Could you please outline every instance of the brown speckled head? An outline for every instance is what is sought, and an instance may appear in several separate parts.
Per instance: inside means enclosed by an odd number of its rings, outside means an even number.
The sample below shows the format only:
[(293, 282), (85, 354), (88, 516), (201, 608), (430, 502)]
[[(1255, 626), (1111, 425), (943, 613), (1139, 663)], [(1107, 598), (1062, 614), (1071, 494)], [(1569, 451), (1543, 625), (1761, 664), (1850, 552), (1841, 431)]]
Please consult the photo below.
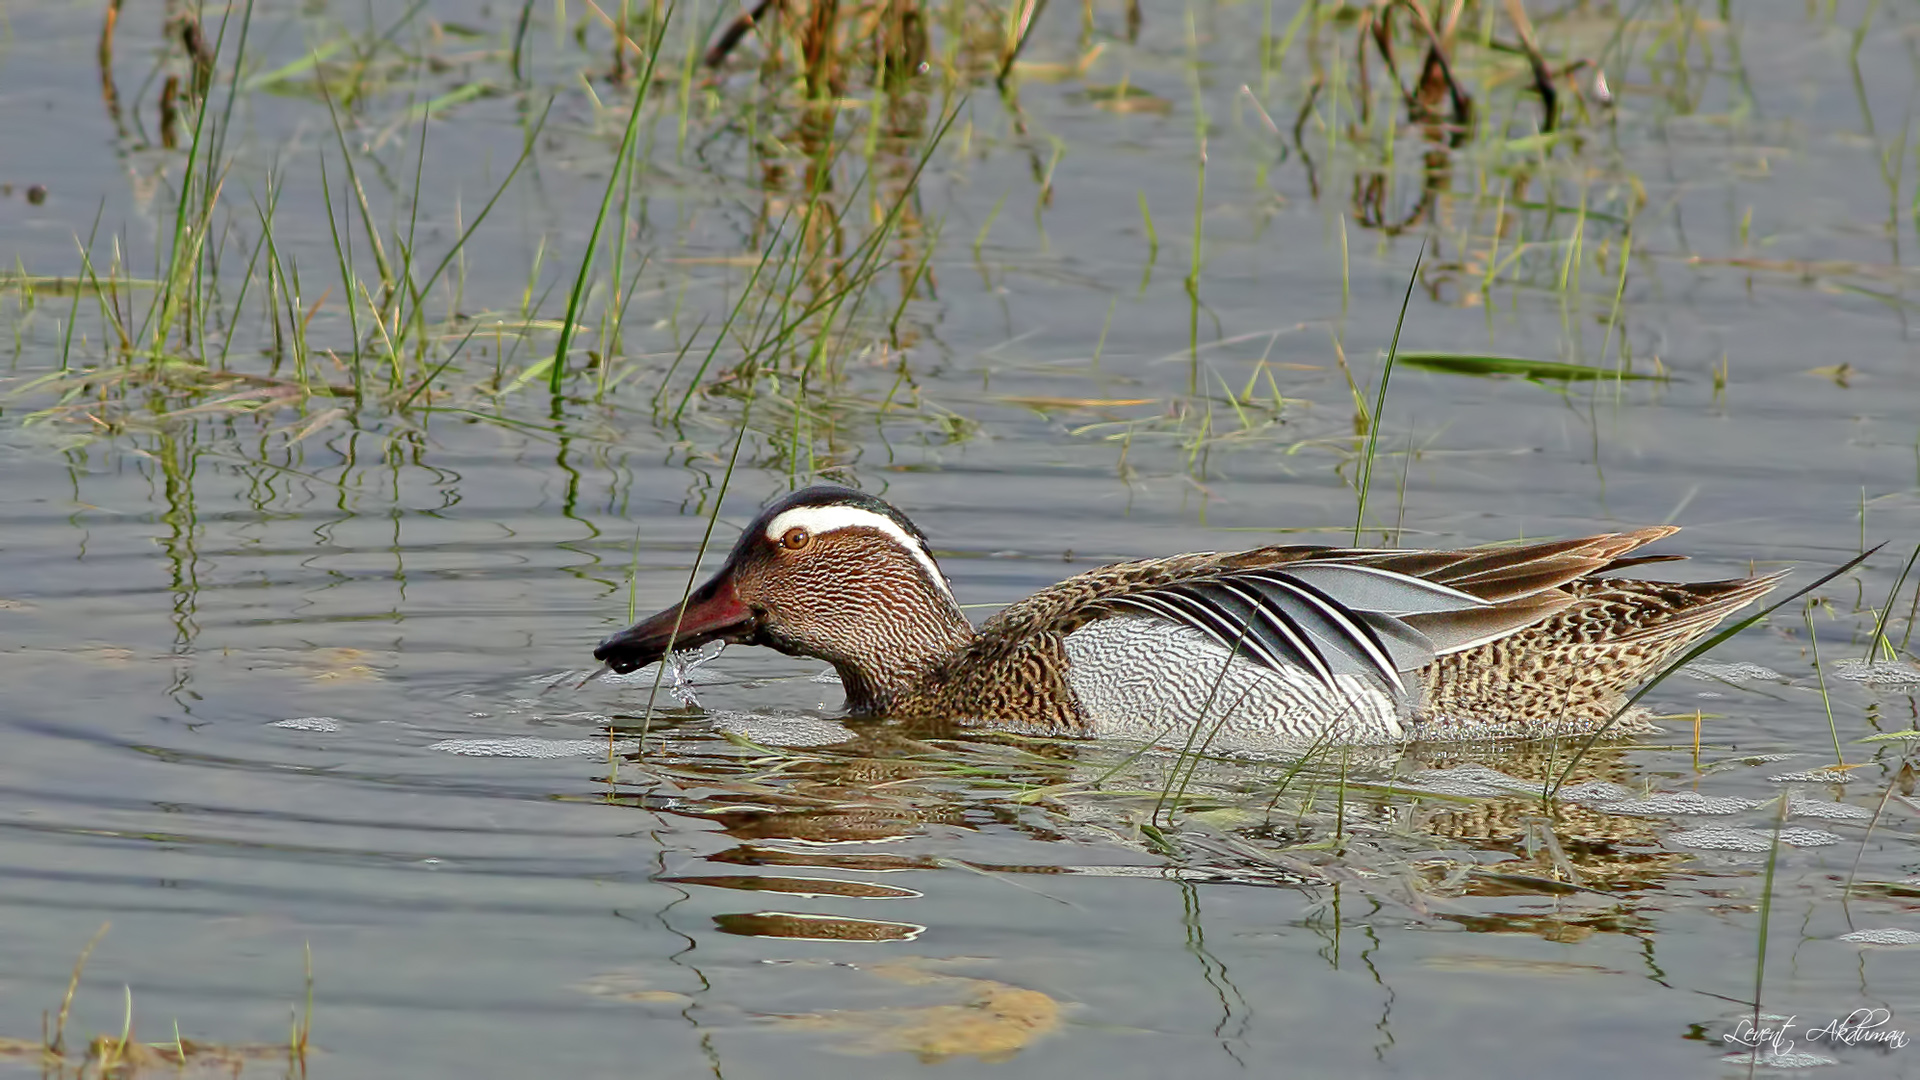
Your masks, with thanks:
[(919, 530), (897, 510), (877, 498), (847, 488), (816, 486), (788, 495), (765, 509), (741, 535), (721, 570), (680, 605), (669, 608), (602, 642), (594, 655), (622, 673), (658, 659), (669, 649), (689, 649), (713, 640), (765, 645), (791, 655), (819, 658), (833, 664), (845, 685), (850, 709), (857, 713), (884, 713), (929, 667), (967, 642), (972, 633)]

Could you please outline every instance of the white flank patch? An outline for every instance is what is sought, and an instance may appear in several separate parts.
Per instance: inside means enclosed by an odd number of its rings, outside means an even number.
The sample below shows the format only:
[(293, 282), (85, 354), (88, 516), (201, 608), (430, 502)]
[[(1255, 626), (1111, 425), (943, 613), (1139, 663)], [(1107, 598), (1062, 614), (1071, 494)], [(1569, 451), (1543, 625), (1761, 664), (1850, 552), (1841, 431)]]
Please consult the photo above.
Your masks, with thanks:
[(849, 528), (864, 528), (876, 531), (890, 538), (917, 560), (935, 585), (957, 607), (957, 602), (932, 555), (920, 541), (887, 516), (862, 508), (840, 505), (795, 507), (778, 515), (767, 527), (766, 538), (777, 545), (785, 534), (795, 527), (804, 528), (814, 537)]

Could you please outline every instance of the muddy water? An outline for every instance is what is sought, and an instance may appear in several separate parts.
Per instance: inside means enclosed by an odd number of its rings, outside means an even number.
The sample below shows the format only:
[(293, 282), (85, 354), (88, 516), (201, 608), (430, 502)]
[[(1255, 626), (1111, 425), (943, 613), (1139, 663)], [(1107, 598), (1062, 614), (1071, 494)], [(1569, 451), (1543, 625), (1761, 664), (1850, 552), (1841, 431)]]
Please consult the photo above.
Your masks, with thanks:
[[(1773, 837), (1763, 1006), (1798, 1019), (1792, 1053), (1834, 1060), (1847, 1076), (1909, 1076), (1920, 1050), (1839, 1044), (1807, 1032), (1862, 1007), (1891, 1010), (1880, 1031), (1920, 1030), (1920, 982), (1904, 949), (1920, 869), (1905, 740), (1859, 741), (1917, 724), (1911, 666), (1853, 667), (1920, 531), (1914, 354), (1906, 326), (1914, 163), (1899, 131), (1913, 87), (1910, 14), (1882, 11), (1848, 63), (1860, 9), (1810, 19), (1800, 5), (1746, 5), (1682, 66), (1638, 34), (1614, 118), (1589, 127), (1594, 207), (1643, 188), (1621, 314), (1585, 255), (1578, 289), (1558, 289), (1564, 246), (1529, 255), (1523, 282), (1478, 293), (1486, 255), (1450, 240), (1481, 207), (1464, 189), (1446, 198), (1402, 344), (1612, 365), (1609, 340), (1670, 381), (1548, 385), (1403, 368), (1392, 379), (1367, 540), (1452, 545), (1673, 520), (1700, 579), (1796, 563), (1802, 582), (1884, 539), (1888, 550), (1817, 594), (1818, 672), (1798, 603), (1654, 691), (1664, 736), (1583, 759), (1549, 818), (1536, 793), (1571, 750), (1546, 746), (1205, 767), (1171, 819), (1161, 801), (1169, 763), (1116, 748), (934, 739), (832, 724), (839, 693), (814, 664), (735, 648), (693, 671), (690, 703), (642, 678), (581, 683), (598, 637), (683, 590), (723, 478), (731, 419), (717, 410), (676, 431), (632, 401), (560, 411), (531, 391), (483, 408), (334, 423), (289, 446), (307, 412), (136, 425), (110, 437), (16, 400), (0, 422), (0, 906), (0, 1037), (33, 1038), (96, 930), (68, 1039), (120, 1032), (128, 993), (138, 1037), (283, 1044), (312, 987), (310, 1072), (337, 1075), (840, 1075), (850, 1068), (953, 1073), (1495, 1075), (1719, 1075), (1753, 998)], [(1242, 104), (1251, 93), (1286, 127), (1306, 97), (1302, 72), (1260, 78), (1261, 9), (1228, 5), (1150, 16), (1131, 45), (1119, 11), (1095, 13), (1105, 51), (1082, 80), (1021, 85), (1022, 132), (989, 87), (971, 97), (966, 138), (923, 181), (939, 290), (913, 302), (915, 394), (964, 419), (850, 422), (821, 452), (907, 510), (934, 541), (963, 602), (999, 605), (1101, 560), (1351, 529), (1353, 403), (1332, 340), (1371, 386), (1419, 240), (1367, 228), (1350, 153), (1305, 169)], [(150, 261), (178, 157), (102, 109), (93, 11), (28, 5), (0, 57), (0, 146), (41, 148), (0, 163), (0, 243), (32, 273), (70, 275), (92, 220)], [(671, 352), (676, 325), (722, 315), (750, 183), (675, 143), (671, 113), (657, 127), (647, 236), (656, 249), (630, 348)], [(467, 260), (473, 307), (514, 308), (543, 234), (569, 275), (605, 179), (609, 123), (573, 84), (535, 169)], [(479, 97), (435, 122), (422, 229), (444, 244), (519, 148), (520, 100)], [(322, 105), (262, 92), (246, 102), (245, 181), (332, 138)], [(721, 501), (716, 547), (793, 476), (786, 460), (753, 440)], [(16, 315), (9, 389), (60, 366), (68, 297)], [(278, 213), (308, 274), (325, 277), (327, 218), (302, 164)], [(326, 15), (263, 14), (263, 66), (344, 31)], [(117, 66), (129, 115), (145, 72), (165, 53), (159, 25), (127, 20)], [(1209, 116), (1202, 270), (1189, 293), (1198, 106)], [(1044, 17), (1028, 58), (1059, 63), (1081, 53), (1075, 11)], [(1267, 371), (1287, 402), (1276, 420), (1245, 420), (1225, 396)], [(536, 20), (529, 71), (558, 83), (571, 38)], [(502, 15), (442, 5), (432, 15), (503, 39)], [(1162, 98), (1166, 108), (1100, 108), (1122, 81)], [(851, 393), (883, 394), (895, 376), (881, 363), (850, 374)], [(322, 299), (313, 324), (339, 337), (346, 320)], [(1908, 612), (1896, 604), (1887, 635), (1903, 648)], [(0, 1055), (0, 1069), (31, 1076), (35, 1058)], [(1600, 18), (1564, 40), (1606, 42)], [(99, 357), (97, 322), (73, 355)], [(245, 1074), (283, 1071), (265, 1050)]]

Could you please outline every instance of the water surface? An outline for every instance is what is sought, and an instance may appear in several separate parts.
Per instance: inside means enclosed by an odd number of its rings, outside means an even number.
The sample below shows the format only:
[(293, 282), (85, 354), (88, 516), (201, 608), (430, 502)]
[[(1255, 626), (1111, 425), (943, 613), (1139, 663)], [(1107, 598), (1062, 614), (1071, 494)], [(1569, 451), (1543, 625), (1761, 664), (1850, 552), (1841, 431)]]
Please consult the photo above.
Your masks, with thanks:
[[(579, 343), (570, 384), (525, 379), (563, 315), (632, 97), (605, 82), (605, 27), (572, 8), (534, 11), (517, 83), (508, 58), (517, 13), (436, 2), (400, 24), (380, 52), (359, 11), (256, 12), (247, 70), (259, 76), (350, 37), (389, 67), (351, 114), (352, 147), (378, 221), (413, 215), (414, 103), (483, 86), (433, 115), (414, 230), (436, 260), (501, 181), (552, 93), (538, 149), (434, 296), (443, 348), (483, 328), (421, 398), (366, 403), (308, 391), (352, 379), (353, 332), (317, 163), (346, 198), (339, 146), (310, 85), (263, 84), (239, 98), (227, 200), (228, 364), (287, 395), (265, 409), (195, 408), (249, 387), (60, 389), (33, 382), (65, 365), (111, 373), (121, 358), (94, 295), (8, 278), (10, 355), (0, 442), (0, 1035), (31, 1040), (102, 923), (69, 1021), (69, 1041), (120, 1032), (285, 1047), (311, 950), (314, 1075), (843, 1075), (847, 1069), (1048, 1075), (1744, 1075), (1723, 1037), (1763, 1010), (1799, 1018), (1796, 1053), (1830, 1059), (1829, 1075), (1908, 1076), (1920, 1051), (1809, 1040), (1808, 1029), (1863, 1007), (1920, 1030), (1912, 948), (1843, 939), (1855, 931), (1920, 931), (1910, 740), (1860, 741), (1917, 726), (1908, 577), (1885, 622), (1893, 666), (1859, 667), (1920, 530), (1920, 405), (1904, 263), (1915, 184), (1905, 117), (1915, 83), (1906, 10), (1683, 6), (1625, 22), (1610, 9), (1534, 13), (1555, 56), (1602, 62), (1618, 104), (1569, 122), (1550, 156), (1528, 138), (1539, 104), (1499, 70), (1475, 68), (1483, 128), (1453, 154), (1449, 185), (1409, 229), (1422, 202), (1418, 126), (1403, 124), (1391, 163), (1351, 126), (1354, 23), (1312, 17), (1279, 63), (1261, 60), (1295, 14), (1243, 3), (1150, 12), (1129, 41), (1123, 8), (1047, 10), (1022, 58), (1041, 65), (1003, 99), (989, 75), (935, 71), (883, 116), (889, 146), (835, 165), (851, 223), (873, 221), (859, 192), (897, 190), (942, 108), (956, 107), (874, 295), (898, 303), (902, 268), (928, 267), (902, 307), (904, 335), (847, 332), (803, 409), (769, 380), (730, 474), (742, 396), (696, 392), (676, 426), (683, 344), (704, 355), (805, 161), (758, 149), (732, 104), (757, 90), (740, 59), (682, 110), (677, 69), (645, 116), (626, 326), (602, 394)], [(599, 637), (685, 589), (717, 506), (707, 571), (764, 498), (819, 476), (854, 482), (902, 506), (932, 538), (963, 602), (989, 608), (1111, 558), (1352, 536), (1359, 441), (1410, 270), (1426, 241), (1401, 347), (1565, 361), (1662, 379), (1598, 383), (1394, 371), (1375, 457), (1364, 541), (1421, 547), (1576, 534), (1670, 520), (1697, 580), (1799, 566), (1796, 583), (1890, 545), (1652, 693), (1661, 736), (1587, 754), (1545, 807), (1540, 788), (1566, 768), (1571, 746), (1220, 763), (1164, 799), (1172, 761), (1127, 747), (915, 737), (869, 724), (840, 737), (821, 664), (733, 648), (696, 670), (696, 706), (663, 690), (648, 718), (649, 678), (582, 681)], [(167, 74), (188, 74), (176, 36), (150, 12), (126, 12), (116, 38), (118, 116), (102, 102), (95, 11), (30, 3), (0, 53), (0, 238), (22, 272), (82, 277), (79, 250), (147, 280), (168, 248), (186, 141), (167, 149), (155, 127)], [(276, 351), (271, 316), (236, 293), (274, 173), (276, 243), (298, 267), (308, 352)], [(691, 6), (670, 27), (664, 69), (724, 13)], [(0, 1056), (0, 1071), (40, 1071), (27, 1054)]]

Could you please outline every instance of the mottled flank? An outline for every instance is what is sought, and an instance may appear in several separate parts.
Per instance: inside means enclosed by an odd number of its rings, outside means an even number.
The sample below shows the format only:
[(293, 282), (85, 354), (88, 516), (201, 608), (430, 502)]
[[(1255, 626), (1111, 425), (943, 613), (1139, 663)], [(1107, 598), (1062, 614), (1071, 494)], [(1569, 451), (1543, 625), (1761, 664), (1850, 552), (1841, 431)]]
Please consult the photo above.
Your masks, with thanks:
[(1624, 580), (1580, 580), (1562, 587), (1576, 602), (1554, 615), (1505, 638), (1439, 659), (1424, 673), (1428, 690), (1421, 712), (1425, 734), (1466, 729), (1476, 735), (1586, 732), (1608, 722), (1629, 693), (1730, 614), (1773, 589), (1783, 575), (1693, 584)]
[[(1089, 733), (1087, 719), (1068, 679), (1070, 662), (1063, 633), (1055, 629), (1038, 629), (1015, 638), (995, 639), (989, 662), (966, 662), (969, 652), (963, 648), (899, 696), (889, 715), (910, 719), (957, 720), (1036, 734)], [(983, 634), (975, 642), (989, 638)]]
[(1276, 546), (1235, 553), (1196, 553), (1110, 565), (1063, 581), (971, 628), (938, 574), (925, 538), (898, 510), (859, 492), (818, 486), (774, 502), (743, 534), (724, 569), (680, 607), (670, 608), (603, 642), (595, 654), (620, 672), (711, 640), (753, 643), (832, 662), (846, 686), (849, 712), (1046, 734), (1114, 736), (1236, 750), (1316, 742), (1368, 743), (1545, 735), (1590, 731), (1612, 722), (1630, 692), (1731, 613), (1768, 592), (1783, 575), (1691, 584), (1600, 578), (1606, 573), (1679, 557), (1630, 553), (1678, 530), (1661, 526), (1563, 541), (1450, 551), (1386, 550)]

